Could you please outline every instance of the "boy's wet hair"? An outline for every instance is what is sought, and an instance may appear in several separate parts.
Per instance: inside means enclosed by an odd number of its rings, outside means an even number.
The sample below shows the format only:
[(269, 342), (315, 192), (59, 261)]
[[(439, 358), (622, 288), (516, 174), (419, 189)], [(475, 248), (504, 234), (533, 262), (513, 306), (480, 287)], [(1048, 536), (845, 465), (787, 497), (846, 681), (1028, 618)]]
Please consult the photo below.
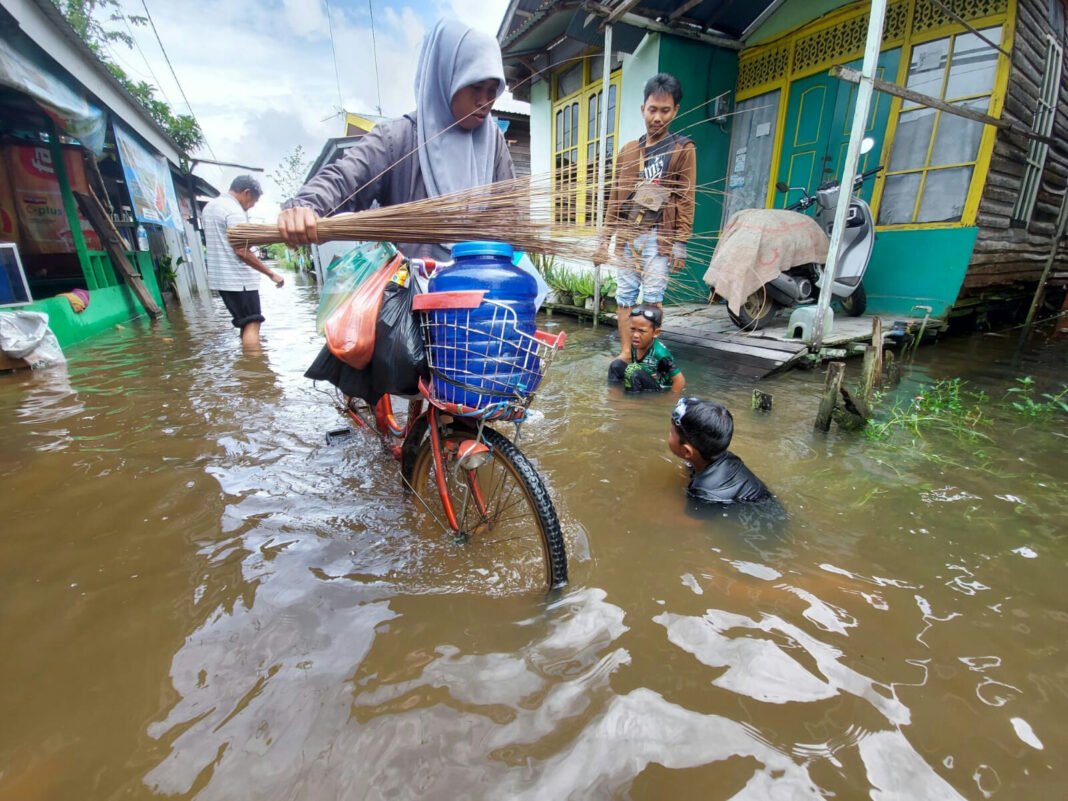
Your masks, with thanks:
[(648, 99), (651, 95), (658, 94), (666, 94), (671, 96), (677, 106), (681, 104), (681, 100), (683, 95), (681, 85), (676, 77), (668, 73), (658, 73), (652, 77), (645, 83), (643, 102)]
[(712, 461), (726, 451), (733, 439), (733, 417), (727, 408), (721, 404), (691, 397), (680, 400), (673, 418), (673, 424), (680, 437), (695, 448), (705, 460)]
[(630, 313), (630, 317), (643, 317), (650, 321), (655, 329), (661, 328), (663, 319), (663, 312), (661, 308), (650, 304), (641, 304), (631, 308)]

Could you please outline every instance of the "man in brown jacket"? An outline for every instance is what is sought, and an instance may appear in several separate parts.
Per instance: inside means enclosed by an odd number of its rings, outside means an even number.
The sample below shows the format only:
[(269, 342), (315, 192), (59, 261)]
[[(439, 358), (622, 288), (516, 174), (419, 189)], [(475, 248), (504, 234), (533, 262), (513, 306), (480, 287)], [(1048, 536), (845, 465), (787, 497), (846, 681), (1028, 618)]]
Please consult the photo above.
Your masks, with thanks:
[(680, 82), (670, 74), (660, 73), (647, 80), (641, 110), (647, 134), (624, 145), (615, 161), (614, 174), (600, 250), (595, 258), (596, 263), (606, 263), (614, 251), (610, 240), (615, 233), (616, 245), (623, 244), (623, 264), (617, 272), (618, 323), (621, 345), (620, 359), (630, 362), (630, 315), (641, 289), (643, 303), (661, 307), (670, 273), (682, 268), (686, 257), (686, 242), (691, 237), (695, 203), (696, 155), (694, 143), (687, 137), (669, 132), (669, 126), (679, 110), (682, 94)]

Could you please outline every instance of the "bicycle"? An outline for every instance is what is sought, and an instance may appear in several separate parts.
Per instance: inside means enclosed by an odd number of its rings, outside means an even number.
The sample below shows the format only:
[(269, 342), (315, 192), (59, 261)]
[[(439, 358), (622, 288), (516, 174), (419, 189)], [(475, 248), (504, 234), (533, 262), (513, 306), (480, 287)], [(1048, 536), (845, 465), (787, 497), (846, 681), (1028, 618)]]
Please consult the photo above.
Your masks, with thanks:
[[(397, 414), (391, 395), (383, 396), (373, 407), (361, 400), (340, 395), (339, 410), (358, 426), (376, 433), (387, 452), (400, 463), (403, 486), (445, 531), (451, 532), (457, 542), (490, 546), (503, 554), (510, 570), (539, 571), (550, 589), (567, 583), (567, 555), (562, 531), (553, 503), (535, 467), (508, 436), (487, 425), (492, 422), (512, 422), (519, 429), (544, 374), (566, 340), (566, 332), (553, 335), (540, 330), (531, 335), (518, 329), (516, 313), (506, 304), (487, 299), (484, 291), (421, 293), (413, 300), (413, 311), (420, 315), (430, 379), (419, 381), (420, 396), (408, 399), (407, 415)], [(471, 352), (472, 312), (480, 308), (493, 311), (492, 331), (499, 332), (487, 347), (484, 329), (479, 329), (479, 355), (499, 367), (492, 377), (458, 370), (456, 364)], [(410, 260), (410, 269), (434, 270), (437, 266), (431, 260)], [(457, 402), (457, 396), (468, 400), (476, 392), (479, 402), (473, 405)]]

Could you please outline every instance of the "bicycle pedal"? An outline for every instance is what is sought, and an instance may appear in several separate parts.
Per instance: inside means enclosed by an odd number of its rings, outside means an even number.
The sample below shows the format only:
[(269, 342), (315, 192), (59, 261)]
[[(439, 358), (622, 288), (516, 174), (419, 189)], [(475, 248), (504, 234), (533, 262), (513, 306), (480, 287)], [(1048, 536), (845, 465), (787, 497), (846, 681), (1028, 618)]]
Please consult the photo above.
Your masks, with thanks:
[(325, 441), (328, 446), (336, 444), (349, 438), (355, 432), (350, 428), (342, 428), (329, 431), (325, 434)]

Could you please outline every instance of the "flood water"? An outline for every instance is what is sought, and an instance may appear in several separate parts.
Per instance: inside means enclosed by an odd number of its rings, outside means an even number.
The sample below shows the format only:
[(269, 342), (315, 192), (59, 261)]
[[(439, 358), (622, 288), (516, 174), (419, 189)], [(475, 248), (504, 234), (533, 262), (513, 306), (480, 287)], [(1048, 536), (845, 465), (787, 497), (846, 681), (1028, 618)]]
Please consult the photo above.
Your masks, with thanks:
[(905, 396), (933, 378), (961, 376), (991, 396), (982, 443), (930, 432), (912, 448), (840, 432), (812, 433), (822, 374), (800, 371), (761, 383), (775, 398), (771, 414), (750, 411), (751, 384), (719, 368), (708, 355), (676, 348), (691, 393), (723, 400), (736, 414), (734, 450), (771, 486), (789, 515), (785, 522), (741, 513), (692, 516), (684, 504), (685, 470), (666, 449), (671, 397), (620, 397), (603, 383), (613, 335), (558, 316), (547, 322), (569, 331), (569, 344), (547, 380), (519, 440), (550, 486), (570, 547), (570, 585), (555, 595), (516, 593), (443, 553), (456, 548), (401, 494), (397, 465), (363, 434), (329, 446), (323, 433), (343, 425), (330, 400), (301, 375), (321, 345), (314, 329), (316, 288), (291, 279), (283, 290), (265, 289), (264, 352), (245, 355), (218, 299), (172, 309), (162, 324), (134, 323), (70, 350), (67, 370), (0, 375), (0, 800), (195, 797), (199, 799), (413, 798), (1000, 799), (1015, 801), (1064, 797), (1068, 663), (1066, 419), (1036, 424), (1006, 411), (999, 401), (1018, 375), (1063, 382), (1068, 347), (1044, 344), (1014, 365), (1012, 337), (974, 336), (922, 347), (899, 392)]

